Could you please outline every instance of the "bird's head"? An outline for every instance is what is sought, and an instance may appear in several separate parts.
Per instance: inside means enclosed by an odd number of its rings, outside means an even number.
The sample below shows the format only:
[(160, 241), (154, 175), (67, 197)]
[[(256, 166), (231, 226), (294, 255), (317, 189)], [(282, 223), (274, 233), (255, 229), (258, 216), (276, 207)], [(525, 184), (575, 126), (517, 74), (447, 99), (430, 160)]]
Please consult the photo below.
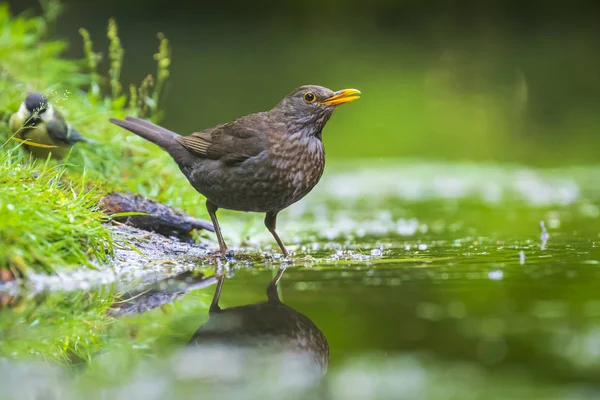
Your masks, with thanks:
[(320, 135), (323, 128), (331, 116), (337, 106), (357, 100), (361, 92), (356, 89), (346, 89), (335, 92), (325, 87), (314, 85), (305, 85), (296, 89), (282, 100), (273, 110), (284, 114), (287, 121), (292, 132), (302, 132), (311, 135)]
[(29, 117), (33, 123), (39, 122), (42, 118), (42, 115), (47, 111), (48, 107), (48, 102), (46, 97), (40, 93), (30, 93), (26, 98), (23, 103), (22, 108), (27, 112)]

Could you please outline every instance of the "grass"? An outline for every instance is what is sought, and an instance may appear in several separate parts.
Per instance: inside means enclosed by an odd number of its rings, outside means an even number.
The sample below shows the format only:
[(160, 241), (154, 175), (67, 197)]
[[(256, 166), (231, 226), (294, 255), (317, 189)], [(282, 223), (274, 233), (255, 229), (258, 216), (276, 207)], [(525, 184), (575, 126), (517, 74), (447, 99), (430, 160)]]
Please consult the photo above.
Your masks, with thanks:
[[(90, 34), (84, 29), (80, 29), (84, 60), (70, 60), (60, 57), (71, 43), (48, 37), (61, 8), (57, 0), (42, 1), (43, 16), (11, 15), (7, 3), (0, 3), (0, 138), (3, 144), (0, 151), (0, 217), (6, 223), (0, 224), (0, 269), (9, 270), (15, 275), (26, 275), (31, 272), (50, 272), (75, 266), (90, 265), (92, 260), (105, 260), (112, 250), (111, 236), (102, 225), (103, 217), (96, 205), (97, 200), (106, 192), (112, 190), (132, 191), (188, 209), (184, 198), (194, 199), (188, 203), (197, 207), (198, 194), (182, 179), (173, 183), (173, 178), (178, 172), (167, 154), (154, 146), (107, 122), (110, 117), (139, 116), (156, 121), (160, 120), (161, 93), (169, 76), (170, 44), (163, 34), (158, 35), (159, 49), (154, 56), (157, 66), (156, 77), (149, 74), (140, 79), (141, 83), (124, 86), (119, 80), (126, 52), (121, 46), (116, 20), (108, 21), (107, 36), (110, 42), (107, 57), (96, 51)], [(7, 122), (29, 91), (38, 91), (47, 95), (51, 103), (84, 135), (101, 143), (98, 147), (82, 144), (75, 146), (67, 162), (60, 164), (53, 160), (32, 160), (22, 151), (20, 143), (12, 140)]]
[(87, 188), (85, 174), (77, 181), (67, 182), (63, 179), (67, 166), (53, 166), (46, 162), (23, 163), (23, 157), (10, 152), (0, 153), (0, 218), (3, 222), (0, 229), (0, 265), (7, 267), (15, 276), (26, 275), (33, 267), (36, 271), (51, 272), (58, 266), (90, 264), (90, 259), (105, 260), (112, 250), (112, 242), (108, 231), (102, 224), (104, 217), (98, 210), (96, 205), (101, 193), (95, 188)]

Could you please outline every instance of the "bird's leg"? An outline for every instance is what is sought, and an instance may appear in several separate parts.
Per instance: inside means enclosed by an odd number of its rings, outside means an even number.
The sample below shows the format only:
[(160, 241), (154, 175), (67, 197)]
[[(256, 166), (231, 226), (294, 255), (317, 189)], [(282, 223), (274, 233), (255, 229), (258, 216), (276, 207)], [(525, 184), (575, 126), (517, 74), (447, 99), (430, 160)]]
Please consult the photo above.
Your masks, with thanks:
[(221, 309), (218, 304), (220, 297), (222, 289), (225, 276), (226, 275), (222, 274), (218, 276), (217, 286), (209, 309), (209, 314), (213, 313), (217, 313), (221, 311)]
[(274, 303), (280, 303), (281, 301), (278, 293), (277, 286), (286, 268), (282, 266), (278, 271), (276, 275), (272, 280), (267, 288), (267, 293), (268, 301)]
[(277, 212), (267, 212), (264, 221), (265, 225), (272, 235), (276, 241), (284, 255), (287, 258), (289, 255), (288, 251), (276, 232), (276, 222)]
[(221, 256), (225, 256), (227, 252), (227, 247), (222, 236), (219, 224), (217, 219), (216, 212), (218, 210), (218, 206), (213, 203), (207, 199), (206, 204), (207, 210), (212, 221), (219, 245)]

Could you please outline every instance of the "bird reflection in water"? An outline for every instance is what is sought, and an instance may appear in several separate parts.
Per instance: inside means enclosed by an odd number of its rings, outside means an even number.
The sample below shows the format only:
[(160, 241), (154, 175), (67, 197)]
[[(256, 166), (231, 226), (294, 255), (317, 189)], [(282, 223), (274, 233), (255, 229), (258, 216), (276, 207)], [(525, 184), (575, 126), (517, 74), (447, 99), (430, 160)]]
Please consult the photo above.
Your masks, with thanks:
[(226, 347), (237, 350), (248, 350), (252, 353), (259, 350), (273, 360), (291, 360), (295, 362), (305, 362), (316, 375), (321, 376), (325, 374), (329, 361), (329, 347), (325, 336), (313, 322), (306, 316), (283, 303), (276, 288), (286, 268), (281, 268), (267, 287), (267, 301), (253, 304), (223, 309), (218, 305), (224, 281), (223, 275), (219, 278), (209, 313), (209, 320), (197, 330), (190, 341), (190, 345)]
[(281, 301), (278, 291), (278, 285), (286, 268), (278, 270), (266, 289), (267, 301), (222, 309), (219, 303), (225, 280), (224, 275), (192, 279), (188, 276), (179, 280), (179, 288), (167, 290), (163, 288), (147, 290), (143, 293), (131, 293), (124, 296), (123, 301), (110, 311), (113, 316), (143, 312), (170, 302), (193, 290), (204, 288), (216, 282), (216, 288), (210, 308), (208, 321), (198, 328), (185, 348), (174, 356), (173, 365), (175, 375), (186, 380), (218, 383), (242, 383), (242, 385), (225, 385), (229, 394), (234, 387), (240, 390), (245, 382), (255, 389), (258, 382), (264, 382), (270, 394), (282, 393), (291, 389), (316, 389), (321, 385), (329, 363), (329, 347), (325, 336), (309, 318)]

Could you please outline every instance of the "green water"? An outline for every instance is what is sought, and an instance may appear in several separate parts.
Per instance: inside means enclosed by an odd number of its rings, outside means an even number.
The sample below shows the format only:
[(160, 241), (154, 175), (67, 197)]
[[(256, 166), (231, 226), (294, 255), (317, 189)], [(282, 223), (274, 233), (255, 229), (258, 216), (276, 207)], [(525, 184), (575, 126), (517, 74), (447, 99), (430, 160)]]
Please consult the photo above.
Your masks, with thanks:
[[(298, 336), (294, 324), (281, 328), (283, 317), (270, 318), (267, 310), (253, 312), (242, 328), (227, 319), (213, 340), (188, 345), (196, 330), (206, 323), (216, 284), (213, 265), (205, 265), (175, 278), (149, 286), (109, 284), (101, 285), (89, 279), (90, 290), (38, 292), (43, 278), (29, 288), (4, 288), (0, 321), (0, 398), (270, 398), (285, 399), (308, 398), (348, 399), (423, 398), (490, 399), (523, 398), (558, 399), (593, 398), (599, 395), (600, 349), (600, 201), (597, 167), (544, 170), (492, 165), (396, 163), (332, 165), (316, 191), (280, 216), (280, 232), (296, 255), (294, 261), (282, 264), (275, 256), (265, 260), (260, 251), (270, 253), (273, 245), (258, 216), (222, 213), (222, 224), (228, 240), (237, 251), (237, 261), (223, 262), (215, 270), (226, 275), (219, 304), (222, 309), (267, 301), (266, 288), (280, 268), (287, 267), (278, 285), (281, 302), (308, 317), (327, 339), (330, 358), (324, 376), (308, 350), (316, 334)], [(258, 348), (222, 345), (228, 329), (234, 329), (245, 345), (253, 343), (247, 332), (271, 332)], [(160, 304), (164, 305), (134, 314), (106, 316), (108, 306), (122, 310), (134, 304)], [(306, 350), (288, 353), (274, 345), (286, 337), (288, 348)], [(67, 280), (86, 281), (82, 276), (70, 276)]]

